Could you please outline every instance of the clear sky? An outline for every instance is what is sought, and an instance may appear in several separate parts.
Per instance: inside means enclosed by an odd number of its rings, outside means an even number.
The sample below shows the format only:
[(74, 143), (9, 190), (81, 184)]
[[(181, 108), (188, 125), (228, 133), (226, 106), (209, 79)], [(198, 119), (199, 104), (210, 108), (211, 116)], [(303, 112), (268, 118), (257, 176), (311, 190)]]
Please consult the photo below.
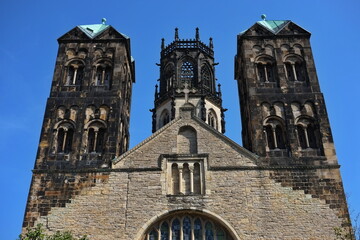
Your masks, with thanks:
[(31, 179), (31, 170), (34, 164), (46, 101), (49, 93), (57, 51), (57, 39), (77, 25), (101, 23), (101, 18), (107, 18), (107, 23), (131, 38), (131, 50), (136, 62), (136, 83), (133, 89), (131, 116), (131, 148), (151, 134), (151, 116), (149, 109), (153, 107), (154, 86), (159, 76), (159, 70), (155, 63), (159, 62), (161, 38), (165, 38), (166, 44), (173, 40), (174, 28), (178, 26), (180, 38), (194, 38), (195, 28), (199, 27), (201, 40), (208, 44), (209, 37), (213, 37), (216, 62), (220, 63), (216, 68), (217, 81), (222, 84), (223, 106), (229, 109), (226, 113), (226, 135), (241, 145), (241, 129), (239, 105), (236, 81), (234, 79), (234, 56), (236, 52), (236, 35), (260, 20), (260, 15), (265, 13), (268, 20), (291, 20), (312, 33), (311, 42), (321, 89), (324, 94), (342, 174), (345, 190), (349, 197), (350, 209), (360, 213), (360, 159), (356, 151), (360, 149), (359, 105), (360, 69), (359, 61), (360, 39), (359, 23), (360, 9), (360, 0), (327, 1), (315, 0), (289, 1), (285, 0), (270, 1), (216, 0), (159, 0), (105, 1), (84, 0), (69, 1), (29, 0), (10, 1), (0, 0), (1, 35), (0, 40), (0, 158), (2, 166), (0, 170), (0, 239), (15, 239), (20, 232)]

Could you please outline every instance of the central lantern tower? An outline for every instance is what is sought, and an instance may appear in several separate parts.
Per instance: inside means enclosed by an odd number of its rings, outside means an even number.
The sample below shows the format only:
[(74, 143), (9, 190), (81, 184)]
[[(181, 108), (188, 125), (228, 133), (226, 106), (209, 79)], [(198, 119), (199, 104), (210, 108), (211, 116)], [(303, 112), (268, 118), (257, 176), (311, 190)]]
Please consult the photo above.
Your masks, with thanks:
[(179, 39), (178, 29), (176, 27), (175, 32), (175, 40), (165, 47), (165, 39), (162, 39), (160, 64), (156, 64), (160, 67), (160, 84), (155, 86), (155, 94), (154, 109), (149, 110), (153, 113), (152, 132), (155, 132), (170, 121), (179, 116), (179, 108), (185, 104), (192, 104), (195, 108), (195, 115), (223, 134), (225, 130), (224, 112), (227, 110), (222, 108), (222, 102), (220, 84), (216, 86), (215, 69), (214, 55), (212, 38), (209, 39), (209, 46), (200, 41), (199, 31), (196, 27), (195, 39)]

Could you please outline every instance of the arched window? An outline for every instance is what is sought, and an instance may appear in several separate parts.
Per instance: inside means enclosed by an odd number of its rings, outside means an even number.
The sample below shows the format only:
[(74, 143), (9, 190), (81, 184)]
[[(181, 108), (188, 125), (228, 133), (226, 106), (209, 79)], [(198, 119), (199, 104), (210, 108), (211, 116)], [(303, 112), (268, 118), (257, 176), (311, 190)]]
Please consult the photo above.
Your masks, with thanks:
[(296, 120), (297, 129), (296, 127), (298, 138), (299, 144), (302, 149), (313, 148), (318, 148), (318, 131), (314, 124), (313, 120), (307, 117), (300, 117), (300, 118)]
[(172, 164), (171, 173), (172, 171), (171, 175), (172, 189), (172, 194), (176, 195), (179, 194), (180, 190), (178, 189), (180, 188), (179, 173), (178, 165), (175, 163)]
[(88, 152), (91, 153), (99, 153), (103, 152), (104, 145), (105, 139), (106, 128), (105, 127), (102, 123), (98, 122), (93, 122), (88, 128), (88, 133), (87, 142)]
[(112, 69), (109, 63), (105, 62), (100, 62), (96, 67), (94, 83), (95, 86), (110, 86), (112, 73)]
[(181, 227), (179, 219), (178, 220), (177, 218), (172, 221), (171, 231), (172, 229), (172, 240), (180, 240), (180, 235)]
[(191, 153), (189, 154), (197, 153), (197, 137), (196, 130), (193, 128), (189, 126), (185, 126), (180, 128), (177, 138), (177, 152), (180, 153)]
[(217, 118), (215, 112), (211, 109), (208, 114), (208, 123), (209, 125), (217, 130), (218, 130)]
[(266, 120), (264, 127), (264, 132), (266, 136), (267, 143), (267, 147), (271, 150), (272, 149), (285, 149), (286, 147), (286, 142), (284, 129), (284, 125), (280, 119), (274, 118), (270, 118)]
[(67, 153), (71, 152), (72, 148), (72, 144), (73, 140), (74, 130), (72, 125), (68, 123), (63, 123), (57, 128), (56, 147), (56, 152), (61, 153)]
[(305, 81), (306, 79), (306, 72), (304, 63), (302, 59), (298, 56), (289, 56), (285, 61), (285, 68), (287, 77), (289, 81)]
[(275, 82), (275, 76), (274, 72), (275, 70), (274, 66), (275, 66), (274, 62), (271, 58), (266, 56), (267, 57), (261, 57), (257, 59), (256, 63), (256, 67), (258, 79), (260, 82), (264, 82), (266, 83), (271, 82)]
[(203, 65), (201, 69), (201, 80), (204, 87), (210, 89), (208, 90), (212, 90), (213, 89), (212, 84), (212, 80), (210, 71), (208, 66), (204, 65)]
[(171, 170), (170, 176), (168, 176), (169, 181), (170, 181), (168, 185), (171, 189), (168, 190), (168, 193), (174, 195), (187, 195), (202, 194), (202, 181), (201, 166), (201, 162), (186, 162), (182, 161), (178, 161), (174, 162), (172, 161), (168, 163), (168, 166)]
[(171, 240), (176, 240), (233, 240), (232, 236), (229, 233), (225, 227), (220, 223), (201, 215), (188, 213), (178, 213), (178, 214), (167, 217), (159, 220), (152, 225), (142, 239), (147, 240), (154, 236), (159, 237), (155, 240), (161, 239), (162, 240), (168, 240), (171, 232)]
[(191, 84), (194, 78), (194, 67), (192, 63), (188, 61), (186, 61), (182, 63), (180, 71), (180, 81), (183, 83), (187, 82), (191, 87), (193, 85)]
[(175, 78), (175, 72), (174, 67), (172, 64), (168, 64), (165, 69), (165, 73), (164, 76), (165, 80), (161, 86), (160, 92), (167, 91), (168, 91), (173, 88), (173, 86)]
[(194, 183), (193, 184), (194, 194), (201, 194), (201, 185), (200, 164), (198, 163), (194, 163), (193, 178)]
[(184, 194), (190, 194), (191, 192), (191, 185), (190, 172), (189, 165), (190, 164), (187, 163), (183, 164), (183, 173), (182, 173), (184, 185)]
[(75, 62), (71, 62), (67, 67), (66, 80), (65, 84), (69, 86), (74, 85), (81, 85), (83, 79), (84, 71), (84, 67), (82, 62), (78, 61), (73, 61)]
[(159, 128), (163, 127), (164, 126), (168, 123), (169, 123), (170, 119), (170, 118), (168, 110), (165, 109), (165, 111), (164, 109), (160, 116)]

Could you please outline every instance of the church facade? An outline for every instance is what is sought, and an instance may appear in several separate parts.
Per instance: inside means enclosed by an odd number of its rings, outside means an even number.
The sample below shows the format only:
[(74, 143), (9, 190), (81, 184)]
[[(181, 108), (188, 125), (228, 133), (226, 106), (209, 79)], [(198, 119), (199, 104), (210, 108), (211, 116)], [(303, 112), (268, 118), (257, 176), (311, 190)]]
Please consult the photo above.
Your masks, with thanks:
[(320, 90), (309, 40), (311, 34), (291, 21), (272, 21), (264, 18), (237, 36), (237, 52), (235, 58), (235, 78), (238, 83), (242, 122), (243, 147), (225, 136), (225, 109), (222, 105), (221, 86), (216, 84), (214, 55), (212, 39), (206, 44), (200, 40), (198, 28), (193, 39), (181, 39), (176, 28), (174, 41), (167, 45), (162, 39), (161, 49), (159, 86), (156, 84), (152, 123), (152, 135), (129, 151), (129, 125), (132, 85), (135, 81), (135, 64), (130, 52), (130, 38), (106, 24), (79, 25), (58, 39), (59, 48), (51, 90), (48, 100), (23, 225), (23, 229), (42, 223), (48, 232), (71, 231), (76, 235), (87, 235), (90, 239), (181, 240), (306, 239), (335, 239), (334, 228), (349, 227), (349, 216), (323, 95)]

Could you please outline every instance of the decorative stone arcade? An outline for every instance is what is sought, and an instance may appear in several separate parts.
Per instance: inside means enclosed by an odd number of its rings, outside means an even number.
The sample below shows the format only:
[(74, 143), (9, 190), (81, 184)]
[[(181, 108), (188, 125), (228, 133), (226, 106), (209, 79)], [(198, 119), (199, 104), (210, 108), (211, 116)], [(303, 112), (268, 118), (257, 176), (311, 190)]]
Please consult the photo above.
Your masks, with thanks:
[(221, 87), (219, 83), (216, 87), (215, 67), (218, 63), (214, 62), (213, 42), (211, 37), (209, 40), (209, 46), (200, 41), (199, 31), (196, 27), (195, 39), (179, 39), (178, 29), (176, 27), (174, 41), (165, 47), (165, 40), (162, 38), (160, 64), (156, 64), (160, 67), (160, 73), (159, 86), (155, 85), (155, 94), (154, 109), (149, 110), (153, 113), (152, 132), (156, 131), (165, 125), (170, 121), (179, 116), (179, 108), (186, 103), (195, 106), (195, 115), (220, 132), (225, 133), (225, 126), (224, 113), (226, 109), (222, 108)]

